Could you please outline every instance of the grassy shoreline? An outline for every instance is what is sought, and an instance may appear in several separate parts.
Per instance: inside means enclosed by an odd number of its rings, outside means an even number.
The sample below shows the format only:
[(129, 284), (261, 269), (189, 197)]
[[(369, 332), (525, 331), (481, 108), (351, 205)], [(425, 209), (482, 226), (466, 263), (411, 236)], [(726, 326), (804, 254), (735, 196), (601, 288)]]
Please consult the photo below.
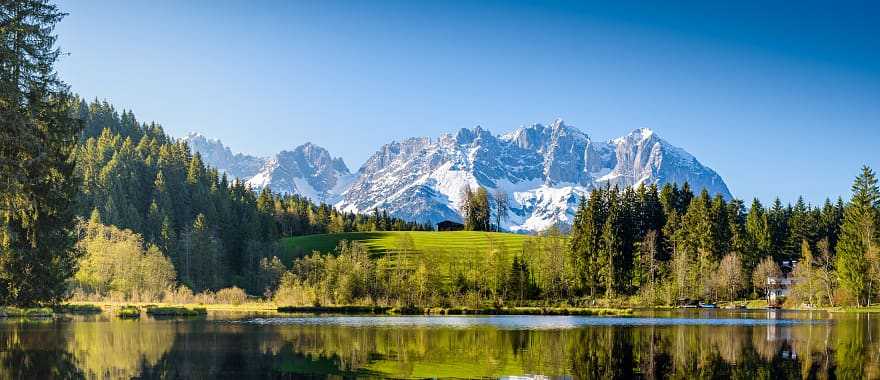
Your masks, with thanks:
[(276, 308), (278, 312), (283, 313), (330, 314), (342, 314), (399, 315), (588, 315), (617, 316), (632, 315), (633, 308), (590, 308), (568, 307), (504, 307), (500, 308), (488, 307), (479, 308), (465, 307), (432, 307), (422, 308), (418, 307), (406, 308), (396, 308), (380, 306), (358, 306), (351, 305), (347, 306), (284, 306)]
[(22, 308), (7, 306), (2, 306), (0, 309), (0, 317), (21, 317), (34, 318), (51, 317), (54, 315), (54, 311), (50, 308)]
[[(280, 306), (271, 302), (250, 302), (236, 305), (230, 304), (189, 304), (116, 302), (70, 302), (53, 307), (27, 308), (0, 306), (0, 318), (47, 318), (64, 314), (88, 315), (106, 313), (113, 315), (132, 318), (135, 313), (139, 315), (142, 311), (149, 316), (202, 316), (210, 312), (333, 314), (362, 315), (546, 315), (621, 316), (633, 315), (634, 311), (670, 311), (682, 309), (676, 306), (565, 307), (561, 306), (489, 307), (420, 307), (406, 308), (383, 306), (354, 305), (312, 306)], [(880, 313), (880, 304), (867, 307), (837, 306), (833, 307), (803, 308), (791, 307), (780, 309), (786, 311), (822, 311), (832, 313)], [(741, 305), (746, 306), (745, 310), (766, 310), (766, 303), (759, 300), (748, 300), (731, 303), (718, 303), (718, 310), (728, 310), (730, 305)]]

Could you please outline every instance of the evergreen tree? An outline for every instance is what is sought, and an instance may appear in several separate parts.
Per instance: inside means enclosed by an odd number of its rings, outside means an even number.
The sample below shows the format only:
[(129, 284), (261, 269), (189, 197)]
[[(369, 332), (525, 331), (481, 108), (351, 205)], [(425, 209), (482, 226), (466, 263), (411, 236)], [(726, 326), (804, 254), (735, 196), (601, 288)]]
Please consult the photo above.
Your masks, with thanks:
[(499, 189), (493, 192), (493, 196), (495, 215), (495, 229), (498, 231), (502, 231), (502, 222), (508, 219), (509, 201), (507, 193)]
[(747, 249), (744, 249), (744, 265), (749, 271), (757, 267), (759, 260), (771, 254), (772, 245), (772, 241), (767, 213), (760, 201), (756, 198), (752, 203), (747, 214), (745, 227), (748, 238)]
[(602, 273), (607, 270), (608, 261), (602, 259), (605, 257), (602, 250), (604, 246), (603, 237), (604, 228), (608, 214), (608, 205), (610, 194), (610, 189), (598, 189), (594, 190), (588, 202), (588, 214), (585, 220), (585, 243), (584, 260), (587, 270), (586, 277), (591, 296), (596, 295), (596, 288), (601, 286)]
[(587, 249), (587, 230), (588, 226), (585, 219), (588, 217), (587, 202), (586, 197), (581, 197), (579, 202), (577, 211), (575, 214), (570, 232), (570, 238), (569, 242), (571, 251), (575, 259), (575, 266), (578, 273), (580, 274), (579, 279), (582, 287), (589, 287), (587, 276), (589, 256)]
[(852, 185), (852, 198), (845, 208), (837, 254), (836, 264), (841, 286), (855, 297), (859, 306), (870, 304), (873, 288), (871, 272), (871, 260), (877, 260), (877, 239), (878, 207), (880, 207), (880, 192), (874, 172), (869, 167), (865, 166)]
[(489, 199), (488, 193), (485, 188), (481, 187), (474, 191), (470, 187), (466, 186), (462, 191), (462, 207), (461, 211), (465, 221), (464, 225), (466, 230), (475, 231), (491, 231), (491, 205)]
[(770, 238), (770, 248), (769, 246), (770, 255), (778, 262), (790, 259), (787, 254), (786, 245), (788, 234), (788, 214), (780, 199), (776, 198), (767, 213), (768, 219), (768, 227)]
[(802, 242), (806, 241), (810, 247), (814, 247), (817, 240), (816, 236), (818, 232), (818, 221), (815, 214), (802, 197), (799, 197), (791, 211), (788, 228), (787, 239), (785, 244), (786, 256), (794, 259), (799, 258), (802, 251)]
[(624, 218), (623, 211), (618, 196), (618, 192), (616, 188), (609, 192), (608, 201), (608, 213), (602, 231), (602, 246), (600, 260), (603, 262), (602, 269), (606, 294), (606, 297), (611, 297), (622, 292), (624, 285), (623, 273), (621, 270), (624, 246), (625, 243), (621, 237), (620, 231), (624, 228)]
[(222, 247), (219, 240), (208, 224), (204, 214), (198, 214), (191, 229), (184, 234), (181, 246), (182, 256), (177, 259), (181, 261), (176, 267), (182, 268), (181, 279), (195, 291), (201, 291), (207, 289), (216, 289), (223, 286), (225, 270), (222, 260)]
[(64, 281), (73, 275), (76, 255), (73, 248), (74, 206), (78, 184), (74, 176), (73, 154), (81, 126), (73, 117), (75, 104), (68, 93), (68, 87), (58, 77), (54, 70), (54, 64), (60, 53), (52, 30), (65, 15), (46, 0), (23, 0), (0, 3), (0, 92), (0, 211), (0, 304), (28, 305), (58, 302), (66, 290)]
[(827, 239), (828, 248), (831, 253), (835, 252), (840, 232), (840, 226), (843, 220), (843, 201), (839, 198), (837, 202), (833, 203), (827, 198), (821, 210), (819, 218), (819, 231), (818, 235), (819, 240), (823, 239)]

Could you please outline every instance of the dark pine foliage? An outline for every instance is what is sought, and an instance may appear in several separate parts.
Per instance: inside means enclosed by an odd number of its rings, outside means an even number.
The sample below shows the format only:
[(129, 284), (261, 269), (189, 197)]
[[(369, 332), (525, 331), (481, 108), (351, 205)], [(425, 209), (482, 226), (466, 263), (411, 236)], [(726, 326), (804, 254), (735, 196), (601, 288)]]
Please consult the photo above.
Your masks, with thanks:
[(430, 225), (403, 221), (378, 210), (368, 215), (341, 212), (326, 204), (316, 204), (301, 196), (276, 194), (268, 190), (258, 192), (206, 165), (198, 154), (193, 154), (185, 142), (168, 137), (160, 125), (153, 123), (139, 123), (131, 110), (119, 112), (107, 102), (95, 100), (90, 103), (77, 99), (74, 107), (77, 119), (82, 121), (84, 126), (76, 156), (76, 173), (83, 181), (78, 197), (77, 213), (85, 218), (96, 210), (104, 224), (130, 229), (143, 235), (146, 242), (158, 245), (175, 265), (180, 281), (197, 291), (236, 285), (247, 288), (248, 279), (257, 276), (261, 259), (277, 255), (274, 242), (281, 237), (299, 235), (356, 231), (417, 230), (431, 229)]
[(56, 75), (53, 65), (60, 53), (55, 45), (54, 26), (65, 15), (45, 0), (0, 1), (0, 304), (29, 305), (58, 302), (66, 290), (65, 280), (72, 275), (76, 258), (73, 232), (74, 218), (72, 205), (78, 186), (72, 174), (74, 167), (72, 157), (81, 124), (70, 115), (68, 87)]
[[(814, 252), (818, 249), (820, 241), (826, 241), (831, 252), (835, 252), (843, 216), (844, 202), (833, 203), (828, 199), (822, 207), (814, 207), (799, 199), (795, 205), (784, 205), (777, 198), (768, 210), (757, 199), (752, 202), (747, 212), (742, 200), (727, 200), (718, 195), (712, 196), (704, 190), (698, 196), (692, 193), (686, 182), (681, 188), (674, 184), (667, 184), (659, 189), (653, 185), (634, 189), (603, 188), (595, 189), (586, 200), (582, 200), (575, 215), (569, 243), (578, 271), (582, 289), (589, 295), (606, 294), (634, 294), (653, 274), (657, 262), (668, 268), (675, 252), (686, 255), (698, 271), (700, 259), (716, 263), (729, 253), (736, 253), (741, 257), (746, 273), (750, 273), (762, 258), (769, 256), (780, 262), (786, 260), (799, 260), (801, 253), (801, 243), (805, 241)], [(704, 273), (706, 282), (712, 273)]]

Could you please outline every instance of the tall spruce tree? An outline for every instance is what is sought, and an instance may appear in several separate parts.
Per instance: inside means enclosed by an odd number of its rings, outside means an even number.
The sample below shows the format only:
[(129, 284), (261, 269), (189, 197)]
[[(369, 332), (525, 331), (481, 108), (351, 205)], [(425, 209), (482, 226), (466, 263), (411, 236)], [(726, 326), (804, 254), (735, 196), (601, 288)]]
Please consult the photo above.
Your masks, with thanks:
[(837, 252), (836, 264), (841, 286), (855, 297), (859, 306), (868, 305), (874, 290), (870, 270), (872, 266), (870, 260), (876, 260), (878, 246), (877, 239), (878, 207), (880, 207), (880, 190), (874, 173), (869, 167), (865, 166), (852, 185), (853, 196), (844, 211), (844, 216)]
[(620, 233), (625, 227), (624, 217), (618, 189), (614, 188), (608, 192), (607, 209), (607, 216), (602, 230), (601, 237), (602, 245), (600, 258), (606, 294), (606, 297), (611, 297), (621, 292), (623, 285), (621, 267), (625, 242), (623, 240)]
[(746, 216), (746, 221), (745, 228), (747, 235), (747, 248), (744, 252), (744, 266), (750, 271), (755, 268), (761, 259), (770, 255), (772, 247), (772, 241), (768, 217), (766, 210), (759, 200), (755, 198), (752, 203)]
[(58, 302), (66, 289), (64, 281), (73, 275), (75, 259), (73, 228), (74, 222), (74, 201), (78, 184), (75, 179), (73, 155), (81, 124), (76, 121), (67, 85), (60, 80), (53, 68), (60, 52), (55, 43), (54, 27), (65, 15), (46, 0), (0, 1), (0, 74), (0, 179), (0, 297), (0, 304), (28, 305)]
[(786, 248), (786, 243), (788, 235), (788, 213), (779, 198), (776, 198), (767, 212), (769, 232), (770, 234), (770, 254), (777, 263), (788, 259)]

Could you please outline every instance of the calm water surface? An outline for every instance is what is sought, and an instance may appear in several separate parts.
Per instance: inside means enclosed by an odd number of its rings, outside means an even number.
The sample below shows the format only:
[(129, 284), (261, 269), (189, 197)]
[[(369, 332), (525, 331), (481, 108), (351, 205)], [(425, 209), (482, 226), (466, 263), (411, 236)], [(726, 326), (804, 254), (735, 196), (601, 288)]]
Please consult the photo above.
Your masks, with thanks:
[(376, 317), (232, 314), (214, 313), (203, 319), (121, 320), (106, 315), (38, 320), (0, 320), (0, 379), (99, 378), (454, 378), (540, 376), (552, 378), (813, 378), (866, 379), (880, 378), (880, 314), (829, 314), (822, 312), (710, 311), (642, 312), (633, 317), (499, 316)]

